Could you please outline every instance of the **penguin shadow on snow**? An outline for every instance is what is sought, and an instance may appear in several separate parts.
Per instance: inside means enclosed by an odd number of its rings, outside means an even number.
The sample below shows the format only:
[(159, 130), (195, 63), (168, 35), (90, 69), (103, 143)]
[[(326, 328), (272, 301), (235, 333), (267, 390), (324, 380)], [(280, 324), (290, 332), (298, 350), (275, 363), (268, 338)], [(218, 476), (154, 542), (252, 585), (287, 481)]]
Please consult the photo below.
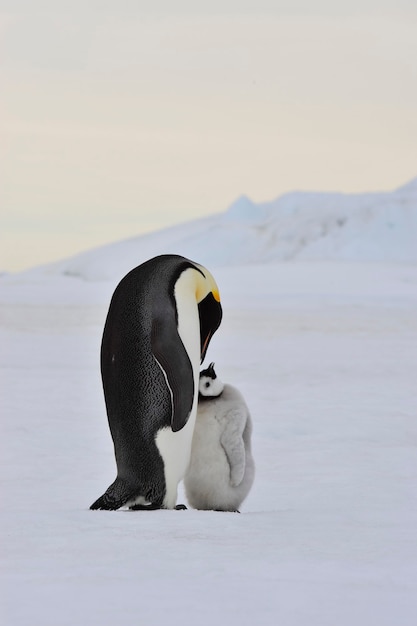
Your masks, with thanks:
[(188, 502), (194, 509), (236, 512), (249, 493), (254, 481), (255, 473), (255, 466), (251, 448), (252, 421), (250, 413), (242, 394), (233, 386), (222, 382), (216, 374), (213, 362), (208, 368), (200, 372), (197, 414), (192, 443), (190, 463), (184, 478), (184, 487)]

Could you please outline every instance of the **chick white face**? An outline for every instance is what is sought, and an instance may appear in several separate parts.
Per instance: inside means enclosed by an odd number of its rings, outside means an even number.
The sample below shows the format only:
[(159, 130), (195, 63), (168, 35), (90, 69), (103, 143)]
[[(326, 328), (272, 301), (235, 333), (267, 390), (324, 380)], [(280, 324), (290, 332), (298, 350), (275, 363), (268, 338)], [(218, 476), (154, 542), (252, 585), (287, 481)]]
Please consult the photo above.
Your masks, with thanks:
[(199, 388), (199, 392), (202, 396), (207, 397), (215, 397), (219, 396), (222, 392), (224, 387), (224, 383), (218, 378), (214, 370), (214, 362), (208, 368), (200, 373)]

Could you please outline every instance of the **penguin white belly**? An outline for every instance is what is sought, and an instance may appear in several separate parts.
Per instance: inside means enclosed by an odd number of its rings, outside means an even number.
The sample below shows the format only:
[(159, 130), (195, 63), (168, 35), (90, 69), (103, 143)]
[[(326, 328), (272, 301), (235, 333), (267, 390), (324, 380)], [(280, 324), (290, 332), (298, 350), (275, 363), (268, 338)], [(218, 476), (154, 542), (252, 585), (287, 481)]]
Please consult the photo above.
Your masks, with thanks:
[(195, 395), (190, 415), (186, 424), (180, 431), (173, 432), (171, 428), (164, 428), (158, 431), (155, 441), (164, 463), (164, 468), (166, 487), (166, 493), (164, 501), (164, 508), (174, 508), (176, 504), (178, 485), (185, 475), (190, 459), (192, 442), (197, 410), (200, 355), (200, 323), (197, 303), (184, 295), (190, 290), (190, 283), (193, 279), (192, 273), (196, 270), (190, 269), (183, 272), (177, 282), (175, 288), (175, 295), (177, 307), (178, 325), (178, 333), (190, 359), (193, 371)]
[(185, 427), (180, 431), (175, 433), (169, 428), (165, 428), (159, 431), (156, 438), (156, 444), (163, 460), (166, 486), (166, 493), (164, 501), (164, 507), (171, 509), (176, 506), (178, 484), (183, 478), (189, 462), (195, 415), (193, 420), (191, 415)]

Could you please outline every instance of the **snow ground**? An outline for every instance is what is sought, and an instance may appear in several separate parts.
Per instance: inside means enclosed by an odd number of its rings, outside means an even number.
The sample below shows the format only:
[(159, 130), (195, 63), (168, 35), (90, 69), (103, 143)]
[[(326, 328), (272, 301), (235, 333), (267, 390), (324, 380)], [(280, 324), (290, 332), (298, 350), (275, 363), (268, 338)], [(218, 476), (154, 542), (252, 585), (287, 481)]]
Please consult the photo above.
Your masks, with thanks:
[(239, 514), (194, 511), (112, 512), (87, 510), (115, 476), (115, 464), (105, 413), (98, 365), (101, 334), (109, 298), (117, 281), (87, 282), (70, 276), (25, 274), (0, 278), (0, 360), (2, 396), (1, 444), (2, 510), (1, 578), (4, 626), (69, 626), (131, 624), (202, 626), (216, 624), (307, 626), (414, 626), (417, 618), (417, 363), (417, 266), (411, 265), (294, 262), (283, 264), (216, 269), (225, 318), (209, 349), (206, 363), (214, 359), (220, 376), (241, 389), (251, 409), (254, 423), (253, 445), (258, 474), (252, 491)]

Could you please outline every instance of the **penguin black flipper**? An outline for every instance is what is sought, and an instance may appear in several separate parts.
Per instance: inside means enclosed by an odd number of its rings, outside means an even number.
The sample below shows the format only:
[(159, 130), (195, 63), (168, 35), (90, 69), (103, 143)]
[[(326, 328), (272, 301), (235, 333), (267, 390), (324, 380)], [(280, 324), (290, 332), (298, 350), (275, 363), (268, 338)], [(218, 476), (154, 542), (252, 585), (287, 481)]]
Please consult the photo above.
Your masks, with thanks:
[(108, 488), (105, 493), (90, 506), (90, 510), (117, 510), (125, 504), (135, 496), (124, 481), (117, 477), (116, 479)]
[(170, 391), (172, 407), (171, 422), (171, 428), (173, 432), (177, 432), (185, 426), (190, 416), (194, 400), (194, 381), (192, 364), (175, 326), (167, 324), (166, 316), (160, 315), (155, 310), (153, 318), (151, 340), (152, 352), (165, 377), (167, 385)]

